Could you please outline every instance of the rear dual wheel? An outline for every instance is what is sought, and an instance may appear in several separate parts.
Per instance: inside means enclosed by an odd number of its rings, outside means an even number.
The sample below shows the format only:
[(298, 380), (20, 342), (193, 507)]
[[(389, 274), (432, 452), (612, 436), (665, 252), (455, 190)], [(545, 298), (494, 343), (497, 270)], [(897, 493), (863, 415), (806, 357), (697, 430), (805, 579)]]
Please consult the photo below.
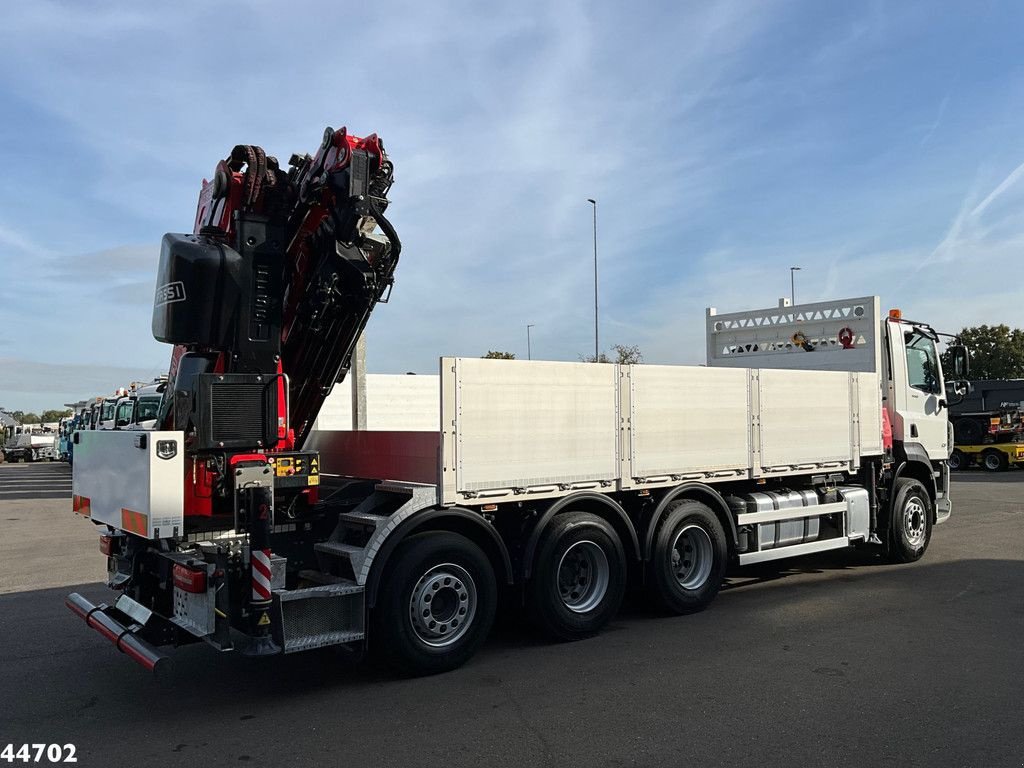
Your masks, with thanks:
[(714, 600), (721, 586), (728, 560), (728, 547), (724, 530), (721, 523), (709, 507), (695, 500), (679, 500), (669, 505), (656, 530), (651, 559), (648, 564), (648, 585), (654, 599), (661, 608), (671, 613), (686, 614), (702, 610)]
[(1010, 464), (1007, 455), (1000, 451), (994, 449), (990, 449), (982, 452), (982, 464), (985, 470), (992, 472), (997, 472), (1006, 470)]
[(557, 514), (542, 535), (530, 579), (527, 585), (527, 600), (535, 621), (546, 634), (561, 640), (576, 640), (596, 634), (614, 617), (622, 603), (626, 585), (626, 561), (623, 546), (613, 527), (603, 519), (587, 512), (574, 511)]

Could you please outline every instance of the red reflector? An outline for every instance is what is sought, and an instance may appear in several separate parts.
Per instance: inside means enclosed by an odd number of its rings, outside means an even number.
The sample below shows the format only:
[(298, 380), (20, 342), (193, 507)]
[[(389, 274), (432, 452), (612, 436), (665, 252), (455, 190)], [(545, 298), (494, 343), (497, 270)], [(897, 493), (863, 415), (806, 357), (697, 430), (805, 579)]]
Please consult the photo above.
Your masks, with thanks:
[(180, 564), (175, 564), (173, 568), (173, 578), (174, 586), (181, 589), (186, 592), (198, 594), (206, 592), (206, 575), (205, 570), (195, 570)]
[(115, 537), (108, 535), (100, 535), (100, 549), (101, 553), (107, 556), (113, 556), (119, 547)]

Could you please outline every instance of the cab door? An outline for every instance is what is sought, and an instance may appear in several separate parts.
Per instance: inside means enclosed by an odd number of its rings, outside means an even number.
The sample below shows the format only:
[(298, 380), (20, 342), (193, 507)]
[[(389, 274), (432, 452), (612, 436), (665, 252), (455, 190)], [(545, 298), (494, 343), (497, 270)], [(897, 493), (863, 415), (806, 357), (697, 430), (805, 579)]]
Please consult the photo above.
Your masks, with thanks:
[(932, 335), (910, 324), (889, 320), (888, 325), (891, 352), (892, 378), (889, 393), (894, 405), (893, 434), (894, 440), (919, 445), (932, 461), (945, 460), (949, 453), (948, 415), (945, 408), (943, 378), (935, 341)]

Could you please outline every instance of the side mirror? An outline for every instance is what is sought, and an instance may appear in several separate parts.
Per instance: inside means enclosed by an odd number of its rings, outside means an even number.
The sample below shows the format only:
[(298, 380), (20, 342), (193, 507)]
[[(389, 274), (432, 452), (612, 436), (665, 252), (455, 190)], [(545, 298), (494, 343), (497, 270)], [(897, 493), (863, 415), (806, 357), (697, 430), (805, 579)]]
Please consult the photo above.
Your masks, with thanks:
[(969, 375), (969, 356), (967, 348), (961, 344), (954, 344), (949, 347), (950, 358), (952, 363), (953, 374), (953, 378), (959, 380), (967, 379)]

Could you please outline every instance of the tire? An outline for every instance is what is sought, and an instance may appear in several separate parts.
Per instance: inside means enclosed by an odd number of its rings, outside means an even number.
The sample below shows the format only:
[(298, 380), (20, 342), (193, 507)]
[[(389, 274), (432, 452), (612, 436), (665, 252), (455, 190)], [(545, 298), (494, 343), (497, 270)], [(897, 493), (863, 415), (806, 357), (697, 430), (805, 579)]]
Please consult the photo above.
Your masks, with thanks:
[(960, 471), (966, 467), (965, 456), (959, 449), (954, 449), (950, 455), (948, 461), (948, 466), (951, 471)]
[(652, 596), (659, 607), (676, 614), (688, 614), (703, 610), (713, 601), (720, 589), (728, 562), (728, 546), (725, 533), (721, 523), (709, 507), (695, 500), (681, 500), (669, 505), (655, 533), (651, 559), (647, 566), (648, 581)]
[(542, 535), (527, 589), (528, 606), (535, 622), (545, 634), (557, 639), (573, 641), (594, 635), (610, 622), (620, 608), (626, 588), (626, 562), (624, 549), (618, 536), (610, 524), (593, 514), (582, 512), (567, 512), (556, 515)]
[(491, 562), (478, 546), (463, 536), (447, 532), (427, 532), (413, 536), (402, 542), (394, 552), (383, 575), (377, 602), (371, 613), (370, 648), (377, 658), (391, 668), (408, 675), (430, 675), (455, 669), (471, 658), (489, 634), (494, 621), (497, 601), (497, 586)]
[(919, 481), (908, 478), (901, 478), (896, 481), (894, 489), (894, 502), (890, 510), (889, 550), (890, 560), (899, 563), (907, 563), (919, 560), (929, 546), (932, 529), (932, 507), (928, 493)]
[(996, 472), (1007, 470), (1009, 463), (1008, 458), (1004, 452), (991, 449), (983, 452), (981, 458), (982, 467), (987, 471)]

